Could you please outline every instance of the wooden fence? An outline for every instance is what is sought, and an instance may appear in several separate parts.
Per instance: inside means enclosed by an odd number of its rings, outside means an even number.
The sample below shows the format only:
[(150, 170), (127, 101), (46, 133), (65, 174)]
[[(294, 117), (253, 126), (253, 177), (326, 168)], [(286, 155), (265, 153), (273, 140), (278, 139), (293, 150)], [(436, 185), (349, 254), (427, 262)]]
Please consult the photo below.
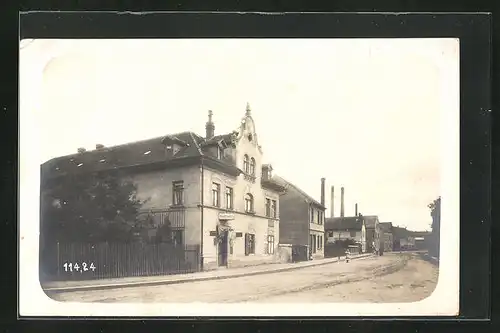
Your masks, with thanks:
[(199, 270), (200, 249), (198, 245), (184, 246), (176, 246), (167, 243), (147, 244), (137, 242), (135, 243), (101, 243), (97, 244), (77, 243), (71, 243), (67, 244), (59, 243), (44, 249), (40, 259), (40, 281), (83, 280), (126, 277), (164, 275), (195, 272)]

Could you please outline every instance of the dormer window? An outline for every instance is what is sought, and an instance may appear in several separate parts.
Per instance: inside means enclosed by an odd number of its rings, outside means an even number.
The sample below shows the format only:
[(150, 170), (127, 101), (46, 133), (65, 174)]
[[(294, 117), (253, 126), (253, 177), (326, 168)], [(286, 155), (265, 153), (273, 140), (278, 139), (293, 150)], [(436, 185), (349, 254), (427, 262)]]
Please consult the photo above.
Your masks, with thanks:
[(262, 166), (262, 176), (263, 180), (270, 180), (272, 177), (272, 170), (273, 170), (271, 165), (267, 164)]
[(166, 145), (165, 146), (165, 152), (167, 157), (170, 157), (176, 154), (181, 148), (181, 147), (185, 147), (189, 145), (185, 142), (181, 140), (176, 137), (168, 136), (167, 136), (162, 139), (162, 144)]
[(253, 139), (253, 138), (252, 134), (248, 134), (247, 138), (249, 142), (250, 140), (250, 143)]

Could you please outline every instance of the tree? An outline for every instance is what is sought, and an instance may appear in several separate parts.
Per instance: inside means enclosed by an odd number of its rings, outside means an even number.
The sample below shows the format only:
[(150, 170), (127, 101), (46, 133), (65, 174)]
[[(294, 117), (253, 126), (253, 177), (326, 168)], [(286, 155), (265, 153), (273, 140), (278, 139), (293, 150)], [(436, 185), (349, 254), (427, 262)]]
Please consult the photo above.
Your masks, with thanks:
[(430, 210), (430, 214), (432, 218), (431, 231), (431, 237), (430, 252), (437, 257), (439, 257), (440, 232), (440, 224), (441, 202), (441, 197), (436, 198), (438, 199), (432, 200), (434, 201), (427, 206)]
[(42, 224), (41, 226), (45, 241), (76, 242), (127, 241), (132, 237), (132, 229), (137, 229), (137, 215), (140, 208), (145, 202), (137, 199), (137, 189), (134, 183), (130, 181), (125, 181), (118, 172), (102, 174), (69, 175), (44, 184), (46, 188), (42, 189), (41, 216)]

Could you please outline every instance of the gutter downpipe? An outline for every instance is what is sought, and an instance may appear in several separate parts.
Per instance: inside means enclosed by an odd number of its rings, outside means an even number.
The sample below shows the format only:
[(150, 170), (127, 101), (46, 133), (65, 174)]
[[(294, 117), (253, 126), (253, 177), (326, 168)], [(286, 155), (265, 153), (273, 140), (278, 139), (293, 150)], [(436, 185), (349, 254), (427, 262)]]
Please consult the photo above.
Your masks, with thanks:
[(200, 242), (200, 271), (203, 271), (204, 265), (203, 245), (204, 233), (204, 163), (203, 156), (201, 156), (201, 206), (200, 204), (201, 212), (201, 229), (200, 233), (201, 237)]

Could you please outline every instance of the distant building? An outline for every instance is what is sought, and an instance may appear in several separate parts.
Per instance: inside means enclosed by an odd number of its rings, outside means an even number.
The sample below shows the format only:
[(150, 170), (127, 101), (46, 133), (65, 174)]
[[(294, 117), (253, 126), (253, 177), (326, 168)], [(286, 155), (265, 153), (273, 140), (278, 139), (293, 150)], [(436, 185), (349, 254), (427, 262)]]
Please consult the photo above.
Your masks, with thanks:
[(325, 231), (327, 243), (334, 243), (334, 241), (351, 239), (357, 243), (361, 244), (362, 238), (362, 231), (363, 221), (360, 216), (351, 216), (349, 217), (339, 217), (327, 218), (325, 221)]
[(324, 253), (325, 232), (324, 225), (325, 212), (324, 199), (324, 193), (325, 179), (321, 178), (321, 202), (317, 201), (294, 184), (280, 177), (276, 176), (275, 181), (287, 189), (280, 194), (280, 244), (289, 244), (293, 246), (306, 246), (310, 257), (315, 258), (324, 258)]
[(379, 221), (378, 216), (368, 216), (360, 215), (363, 221), (362, 228), (362, 235), (361, 239), (362, 247), (362, 251), (369, 253), (375, 251), (379, 251), (381, 242), (380, 231), (380, 225)]
[(384, 251), (386, 252), (393, 251), (393, 246), (394, 242), (393, 237), (393, 233), (392, 229), (393, 227), (391, 222), (381, 222), (380, 225), (381, 232), (383, 233), (383, 237)]
[(262, 163), (263, 153), (258, 140), (249, 105), (237, 131), (215, 136), (215, 127), (210, 110), (204, 137), (192, 132), (183, 132), (113, 147), (96, 146), (95, 150), (90, 151), (80, 150), (77, 154), (52, 159), (42, 165), (42, 182), (46, 188), (54, 184), (58, 178), (87, 173), (120, 173), (120, 177), (133, 181), (137, 186), (137, 198), (148, 200), (142, 208), (143, 214), (151, 214), (158, 226), (168, 220), (171, 224), (174, 238), (178, 244), (197, 245), (201, 247), (200, 253), (206, 266), (225, 266), (232, 260), (260, 259), (265, 260), (274, 256), (279, 242), (279, 195), (285, 188), (276, 183), (270, 173), (271, 167)]

